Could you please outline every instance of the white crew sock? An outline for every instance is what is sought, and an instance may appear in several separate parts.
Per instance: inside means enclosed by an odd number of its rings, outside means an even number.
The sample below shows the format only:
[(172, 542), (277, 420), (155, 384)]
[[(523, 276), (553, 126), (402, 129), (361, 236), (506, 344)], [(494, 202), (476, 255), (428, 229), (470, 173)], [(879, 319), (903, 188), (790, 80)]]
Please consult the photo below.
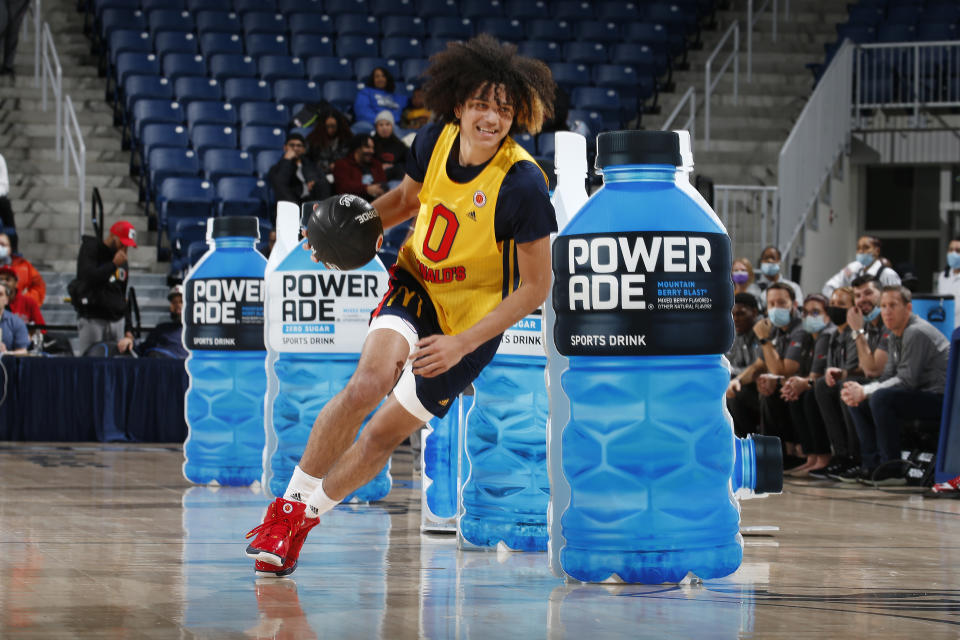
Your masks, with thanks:
[(329, 498), (323, 489), (322, 479), (317, 487), (306, 501), (307, 507), (306, 513), (308, 517), (318, 517), (333, 509), (340, 501)]
[(311, 476), (303, 471), (298, 464), (294, 470), (291, 479), (285, 492), (283, 498), (287, 500), (305, 503), (310, 496), (320, 485), (323, 479)]

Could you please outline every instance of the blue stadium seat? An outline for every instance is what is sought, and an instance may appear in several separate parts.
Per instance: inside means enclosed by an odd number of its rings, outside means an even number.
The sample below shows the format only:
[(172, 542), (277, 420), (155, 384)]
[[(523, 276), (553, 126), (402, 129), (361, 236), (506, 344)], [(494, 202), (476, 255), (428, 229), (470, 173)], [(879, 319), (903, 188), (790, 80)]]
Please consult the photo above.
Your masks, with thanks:
[(536, 139), (537, 147), (537, 155), (553, 158), (555, 154), (555, 134), (551, 132), (539, 134)]
[(370, 0), (369, 7), (371, 15), (382, 16), (391, 16), (402, 15), (407, 16), (416, 15), (416, 3), (412, 0)]
[(115, 66), (121, 54), (128, 53), (142, 53), (147, 54), (153, 52), (153, 43), (149, 33), (145, 31), (137, 31), (122, 29), (117, 29), (111, 33), (108, 41), (109, 53), (109, 61), (111, 66)]
[(839, 45), (845, 39), (850, 39), (852, 43), (859, 44), (870, 43), (876, 41), (876, 27), (865, 25), (855, 25), (843, 24), (835, 26), (838, 34), (838, 39), (836, 43), (831, 43), (831, 45), (835, 44)]
[(507, 0), (505, 14), (506, 15), (513, 18), (526, 20), (540, 18), (548, 14), (549, 10), (547, 4), (544, 0), (538, 0), (534, 1), (528, 0)]
[(177, 217), (167, 228), (167, 234), (171, 250), (171, 260), (170, 273), (180, 273), (190, 266), (188, 259), (188, 247), (194, 242), (206, 246), (205, 240), (207, 221), (206, 217), (191, 218), (187, 217), (183, 218)]
[(159, 185), (168, 178), (176, 176), (187, 177), (195, 177), (199, 172), (199, 161), (195, 152), (189, 149), (171, 148), (155, 148), (149, 153), (147, 166), (148, 170), (148, 181), (145, 196), (149, 201), (154, 201)]
[(621, 38), (619, 26), (616, 22), (609, 20), (585, 20), (577, 23), (575, 29), (578, 39), (588, 41), (611, 43), (619, 42)]
[(568, 92), (575, 87), (587, 85), (591, 83), (592, 70), (590, 65), (584, 63), (564, 62), (551, 62), (549, 65), (554, 81)]
[(162, 56), (162, 72), (164, 76), (173, 81), (181, 77), (192, 77), (205, 76), (207, 72), (206, 63), (204, 57), (198, 54), (172, 53)]
[[(139, 173), (139, 186), (141, 195), (146, 193), (145, 183), (147, 170), (146, 163), (153, 149), (162, 148), (177, 148), (185, 150), (189, 147), (189, 139), (187, 131), (183, 125), (172, 123), (151, 123), (143, 126), (140, 136), (139, 145), (139, 154), (141, 166)], [(133, 173), (134, 154), (131, 153), (130, 163), (131, 167), (131, 173)]]
[(182, 124), (184, 120), (184, 112), (182, 107), (179, 103), (168, 100), (158, 100), (149, 99), (138, 101), (134, 106), (132, 112), (132, 123), (131, 134), (134, 142), (138, 144), (140, 139), (143, 128), (146, 124), (159, 123)]
[(446, 39), (467, 40), (474, 36), (474, 26), (472, 21), (468, 18), (464, 18), (445, 16), (439, 16), (428, 19), (428, 31), (433, 37), (437, 38)]
[(631, 0), (613, 0), (596, 3), (597, 15), (598, 19), (603, 20), (611, 20), (623, 23), (635, 22), (640, 20), (641, 14), (637, 3)]
[(353, 66), (350, 60), (344, 57), (328, 56), (316, 56), (308, 59), (306, 67), (307, 77), (319, 83), (325, 82), (329, 80), (351, 80), (354, 76)]
[(866, 6), (856, 5), (849, 6), (849, 14), (846, 24), (853, 26), (865, 26), (876, 27), (883, 21), (885, 12), (883, 7), (867, 5)]
[(187, 250), (187, 260), (189, 267), (194, 267), (205, 254), (206, 254), (210, 247), (208, 243), (205, 241), (195, 241), (188, 245)]
[(277, 10), (284, 15), (290, 15), (299, 12), (320, 14), (324, 14), (324, 4), (323, 0), (278, 0), (277, 6)]
[(656, 79), (652, 69), (643, 70), (628, 64), (624, 65), (597, 65), (594, 70), (594, 82), (599, 87), (608, 87), (616, 89), (620, 98), (621, 120), (625, 121), (634, 118), (640, 107), (640, 101), (645, 101), (655, 98), (657, 94)]
[(184, 0), (141, 0), (141, 8), (147, 12), (155, 10), (175, 10), (180, 11), (185, 10), (186, 6)]
[(350, 127), (352, 134), (363, 134), (372, 135), (374, 128), (374, 124), (367, 121), (358, 121), (353, 123)]
[(323, 85), (322, 94), (323, 98), (329, 102), (338, 109), (345, 112), (352, 112), (353, 105), (359, 88), (357, 82), (347, 81), (332, 80), (327, 82)]
[(426, 34), (426, 26), (423, 18), (413, 15), (386, 15), (381, 21), (382, 34), (386, 37), (404, 37), (423, 38)]
[(570, 62), (579, 62), (591, 64), (606, 63), (608, 59), (607, 47), (603, 43), (583, 41), (575, 41), (566, 43), (564, 50), (566, 60)]
[(183, 53), (196, 54), (198, 51), (198, 42), (195, 35), (191, 33), (171, 31), (161, 31), (156, 34), (154, 41), (154, 47), (157, 53), (161, 56), (171, 53)]
[(917, 27), (916, 36), (918, 40), (930, 42), (933, 41), (950, 41), (958, 39), (958, 29), (955, 21), (951, 23), (922, 23)]
[(590, 133), (588, 141), (599, 132), (613, 128), (616, 129), (620, 128), (619, 123), (606, 121), (600, 112), (582, 109), (571, 108), (568, 113), (568, 122), (573, 121), (580, 121), (589, 129)]
[(380, 28), (377, 20), (373, 15), (350, 14), (342, 14), (335, 17), (335, 31), (339, 36), (348, 35), (352, 35), (376, 37), (379, 36)]
[(272, 88), (271, 84), (263, 80), (252, 78), (228, 78), (223, 83), (223, 95), (225, 100), (237, 107), (248, 102), (257, 102), (272, 101)]
[(399, 73), (399, 69), (395, 60), (390, 60), (380, 57), (359, 57), (354, 62), (354, 77), (361, 82), (366, 81), (370, 76), (374, 69), (379, 67), (387, 69), (392, 76), (396, 79)]
[(619, 95), (616, 89), (600, 87), (579, 87), (572, 92), (571, 97), (571, 102), (577, 109), (595, 110), (606, 112), (615, 112), (619, 110), (620, 104)]
[(127, 113), (132, 113), (133, 106), (140, 100), (153, 99), (169, 101), (173, 98), (173, 86), (167, 79), (157, 75), (130, 75), (125, 78), (123, 86), (125, 101), (125, 108)]
[(243, 54), (243, 40), (241, 35), (234, 33), (223, 33), (207, 32), (200, 35), (200, 48), (204, 55), (210, 57), (219, 54), (228, 54), (239, 55)]
[(650, 22), (664, 24), (667, 29), (673, 31), (675, 27), (678, 32), (689, 34), (695, 30), (696, 24), (696, 14), (685, 12), (680, 4), (665, 2), (659, 2), (648, 5), (645, 12), (645, 19)]
[(888, 8), (886, 19), (887, 23), (893, 23), (916, 26), (924, 10), (922, 5), (906, 4), (904, 5), (893, 5)]
[(240, 21), (239, 15), (231, 11), (215, 10), (205, 10), (197, 13), (196, 19), (197, 31), (201, 36), (206, 33), (224, 33), (237, 34), (242, 33), (242, 25)]
[(230, 126), (210, 124), (198, 124), (190, 130), (191, 145), (201, 158), (208, 149), (237, 149), (238, 137), (236, 129)]
[(286, 131), (284, 127), (274, 126), (249, 126), (242, 129), (240, 140), (240, 147), (249, 153), (253, 156), (261, 151), (283, 149), (286, 136)]
[(330, 56), (334, 55), (334, 45), (332, 37), (327, 35), (303, 34), (292, 35), (290, 42), (291, 53), (295, 56), (305, 60), (315, 56)]
[(535, 156), (536, 150), (536, 142), (534, 136), (528, 133), (520, 133), (512, 136), (514, 140), (530, 154)]
[(114, 112), (116, 115), (125, 79), (130, 75), (159, 75), (160, 71), (159, 59), (155, 54), (139, 52), (126, 52), (120, 54), (112, 74), (114, 80), (112, 92), (108, 83), (107, 98), (112, 96)]
[(252, 11), (241, 15), (241, 20), (244, 33), (247, 38), (254, 34), (265, 34), (284, 35), (287, 31), (287, 21), (283, 14), (263, 11)]
[(669, 55), (664, 51), (659, 51), (646, 44), (625, 42), (614, 45), (611, 52), (611, 63), (625, 65), (631, 65), (637, 68), (638, 73), (650, 71), (657, 77), (661, 76), (668, 72), (670, 65)]
[[(258, 71), (259, 75), (263, 80), (272, 81), (279, 79), (302, 79), (306, 75), (302, 61), (298, 58), (282, 55), (267, 55), (259, 58), (258, 63)], [(276, 95), (274, 92), (274, 97), (276, 100)]]
[(367, 36), (345, 35), (347, 36), (339, 36), (336, 40), (336, 54), (343, 57), (352, 58), (378, 56), (379, 54), (378, 39)]
[(233, 0), (233, 10), (240, 14), (244, 15), (250, 12), (263, 12), (278, 13), (278, 9), (275, 0)]
[(561, 44), (553, 41), (533, 40), (527, 40), (519, 44), (518, 48), (518, 52), (522, 55), (535, 58), (548, 63), (553, 62), (559, 62), (563, 60), (563, 50)]
[(282, 158), (283, 154), (282, 148), (274, 150), (264, 150), (256, 154), (256, 175), (262, 179), (265, 179), (271, 167), (277, 163)]
[(460, 16), (474, 20), (485, 17), (499, 17), (504, 15), (504, 6), (500, 0), (460, 0)]
[(203, 124), (211, 124), (235, 127), (237, 124), (237, 110), (229, 103), (203, 102), (192, 102), (186, 106), (186, 119), (188, 128), (192, 130), (195, 126)]
[(290, 30), (292, 35), (305, 34), (331, 35), (335, 32), (333, 20), (327, 14), (311, 13), (295, 13), (289, 16), (289, 21)]
[(178, 101), (185, 105), (195, 101), (211, 101), (218, 102), (223, 99), (219, 82), (215, 79), (203, 77), (183, 77), (177, 79), (174, 84), (174, 93)]
[(105, 42), (109, 42), (110, 35), (115, 31), (120, 30), (140, 32), (147, 31), (147, 26), (146, 15), (138, 9), (127, 9), (118, 8), (114, 9), (106, 9), (103, 14), (100, 20), (100, 36)]
[(395, 60), (404, 60), (414, 58), (422, 58), (424, 55), (423, 44), (421, 40), (415, 37), (398, 37), (387, 37), (382, 39), (380, 45), (381, 54), (385, 58)]
[(365, 15), (370, 13), (366, 0), (326, 0), (325, 5), (326, 12), (331, 15), (350, 14), (360, 14)]
[(163, 180), (158, 189), (157, 203), (158, 207), (158, 221), (161, 228), (167, 230), (176, 220), (184, 218), (202, 218), (212, 215), (216, 198), (216, 192), (210, 181), (201, 178), (172, 176)]
[(960, 20), (960, 5), (954, 0), (947, 0), (939, 2), (933, 3), (928, 3), (922, 15), (918, 26), (935, 24), (956, 25)]
[(286, 128), (291, 118), (290, 110), (283, 105), (272, 102), (246, 102), (239, 107), (239, 116), (241, 125), (244, 129), (255, 125)]
[(877, 30), (877, 42), (882, 43), (888, 43), (909, 42), (915, 39), (916, 30), (914, 26), (910, 24), (900, 24), (886, 23), (879, 26)]
[(164, 9), (156, 9), (158, 10), (149, 11), (147, 15), (148, 29), (152, 35), (156, 36), (157, 32), (166, 31), (192, 32), (197, 28), (192, 14), (186, 10)]
[(412, 58), (403, 61), (401, 64), (401, 75), (403, 80), (407, 82), (418, 79), (429, 65), (429, 61), (424, 58)]
[(592, 20), (597, 18), (591, 3), (584, 0), (563, 0), (556, 3), (551, 13), (552, 17), (558, 20), (580, 21), (587, 20)]
[(279, 34), (256, 33), (245, 36), (245, 46), (247, 54), (255, 58), (260, 58), (266, 56), (289, 56), (289, 44), (286, 36)]
[(320, 85), (315, 81), (299, 78), (295, 79), (279, 79), (274, 82), (273, 91), (275, 101), (284, 105), (289, 109), (298, 104), (317, 103), (321, 102), (322, 98), (320, 90)]
[(425, 18), (440, 16), (455, 17), (459, 16), (459, 12), (455, 0), (418, 0), (418, 15)]
[(486, 17), (477, 19), (477, 32), (490, 34), (499, 40), (517, 43), (523, 41), (526, 37), (523, 24), (518, 18), (496, 17)]
[(221, 81), (224, 81), (229, 78), (257, 78), (257, 68), (256, 63), (252, 57), (238, 54), (218, 54), (211, 57), (209, 65), (211, 76)]
[(107, 9), (121, 9), (140, 10), (140, 0), (94, 0), (94, 13), (97, 19), (99, 19)]
[(572, 23), (565, 20), (556, 20), (541, 18), (537, 18), (529, 22), (527, 26), (527, 36), (532, 40), (555, 41), (563, 41), (572, 40), (574, 36)]
[(223, 0), (186, 0), (186, 9), (195, 15), (200, 11), (211, 10), (220, 10), (224, 5)]
[(253, 159), (246, 151), (222, 149), (210, 149), (203, 155), (202, 168), (205, 178), (214, 183), (222, 177), (231, 175), (236, 176), (251, 176), (254, 172)]
[(220, 179), (216, 185), (217, 211), (220, 216), (244, 215), (265, 218), (269, 218), (267, 187), (263, 180), (253, 177), (244, 177), (228, 176)]
[(424, 40), (424, 55), (428, 58), (436, 53), (446, 50), (448, 43), (452, 41), (463, 41), (455, 38), (444, 38), (432, 37)]

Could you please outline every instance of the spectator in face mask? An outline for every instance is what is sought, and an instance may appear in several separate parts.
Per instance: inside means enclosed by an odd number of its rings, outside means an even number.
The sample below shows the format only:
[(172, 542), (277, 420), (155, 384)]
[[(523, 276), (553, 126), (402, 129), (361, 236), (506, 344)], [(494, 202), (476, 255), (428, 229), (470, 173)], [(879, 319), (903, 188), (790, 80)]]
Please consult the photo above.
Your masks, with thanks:
[[(781, 271), (781, 264), (782, 257), (778, 248), (774, 246), (767, 246), (761, 254), (759, 264), (762, 276), (757, 279), (756, 283), (761, 294), (765, 293), (767, 288), (775, 283), (782, 283), (791, 287), (794, 292), (794, 300), (803, 300), (803, 294), (801, 289), (798, 284), (789, 280), (782, 276)], [(761, 310), (765, 310), (765, 296), (761, 295)]]
[(881, 286), (892, 286), (901, 284), (901, 279), (895, 270), (885, 264), (885, 260), (881, 255), (881, 241), (873, 236), (862, 236), (858, 240), (855, 259), (825, 283), (822, 292), (825, 296), (829, 297), (834, 289), (843, 286), (850, 286), (857, 277), (864, 275), (872, 275), (879, 279)]
[(756, 379), (764, 370), (761, 347), (753, 328), (757, 321), (759, 313), (759, 307), (755, 297), (748, 293), (736, 293), (732, 312), (736, 334), (732, 346), (726, 355), (730, 366), (731, 378), (726, 393), (727, 405), (733, 419), (736, 434), (740, 437), (757, 432), (760, 424), (760, 410)]
[(785, 468), (797, 467), (805, 461), (798, 456), (800, 452), (787, 405), (778, 392), (783, 381), (794, 375), (807, 376), (814, 339), (801, 327), (801, 320), (796, 313), (797, 304), (792, 286), (778, 282), (770, 285), (766, 290), (768, 318), (755, 323), (754, 331), (762, 348), (762, 355), (766, 371), (757, 380), (764, 434), (779, 436), (785, 447)]
[(955, 317), (954, 327), (960, 327), (960, 238), (954, 238), (949, 243), (946, 255), (947, 265), (946, 269), (938, 275), (937, 293), (941, 295), (954, 295)]
[(16, 272), (18, 280), (17, 288), (18, 294), (33, 298), (41, 306), (45, 300), (46, 288), (45, 281), (37, 270), (29, 261), (18, 254), (12, 253), (11, 241), (8, 235), (0, 232), (0, 266), (9, 266)]
[(742, 293), (752, 295), (756, 298), (759, 309), (763, 309), (764, 305), (762, 298), (764, 297), (760, 290), (755, 283), (755, 274), (751, 263), (747, 258), (741, 257), (734, 260), (732, 264), (732, 279), (734, 283), (734, 291), (735, 295)]

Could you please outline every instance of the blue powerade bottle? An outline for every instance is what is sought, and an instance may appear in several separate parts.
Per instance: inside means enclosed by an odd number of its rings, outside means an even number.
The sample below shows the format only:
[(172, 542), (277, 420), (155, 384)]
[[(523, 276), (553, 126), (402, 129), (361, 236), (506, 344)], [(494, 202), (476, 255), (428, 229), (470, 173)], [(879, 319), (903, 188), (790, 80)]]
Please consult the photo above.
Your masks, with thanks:
[[(269, 429), (265, 454), (265, 481), (270, 494), (282, 496), (307, 443), (315, 418), (326, 403), (344, 388), (356, 369), (371, 314), (388, 287), (388, 274), (378, 257), (356, 270), (340, 271), (312, 262), (305, 240), (297, 239), (298, 226), (278, 223), (278, 232), (287, 234), (274, 249), (287, 248), (267, 275), (267, 341), (272, 352), (267, 362), (269, 419), (265, 421)], [(372, 502), (386, 497), (392, 486), (389, 460), (375, 478), (345, 498), (344, 502)], [(308, 216), (315, 203), (304, 203), (304, 217)]]
[(550, 471), (552, 476), (550, 562), (555, 572), (581, 581), (600, 582), (611, 578), (643, 583), (679, 582), (691, 572), (702, 579), (726, 576), (740, 567), (743, 553), (738, 504), (730, 491), (734, 460), (734, 432), (722, 399), (730, 376), (723, 356), (733, 339), (730, 241), (719, 219), (688, 181), (692, 162), (688, 132), (618, 131), (598, 135), (596, 166), (604, 175), (604, 184), (563, 230), (553, 245), (554, 284), (548, 308), (551, 396)]
[(454, 399), (448, 412), (442, 419), (434, 418), (427, 423), (422, 430), (421, 491), (421, 532), (455, 532), (458, 506), (458, 495), (459, 487), (458, 466), (461, 425), (467, 412), (473, 403), (473, 396), (460, 394)]
[(502, 543), (514, 551), (545, 551), (547, 547), (547, 509), (550, 493), (546, 464), (546, 428), (548, 404), (544, 375), (546, 362), (542, 339), (542, 316), (538, 313), (526, 317), (505, 332), (496, 355), (475, 379), (475, 402), (467, 415), (461, 439), (460, 472), (461, 484), (458, 523), (458, 544), (461, 548), (494, 547)]
[(263, 405), (265, 388), (263, 322), (263, 277), (266, 260), (254, 247), (260, 235), (257, 217), (239, 216), (213, 219), (209, 239), (212, 247), (189, 274), (184, 287), (184, 344), (190, 353), (186, 365), (190, 381), (185, 400), (185, 412), (189, 433), (184, 445), (185, 460), (182, 472), (188, 480), (197, 484), (248, 485), (260, 480), (262, 472), (262, 454), (264, 446)]

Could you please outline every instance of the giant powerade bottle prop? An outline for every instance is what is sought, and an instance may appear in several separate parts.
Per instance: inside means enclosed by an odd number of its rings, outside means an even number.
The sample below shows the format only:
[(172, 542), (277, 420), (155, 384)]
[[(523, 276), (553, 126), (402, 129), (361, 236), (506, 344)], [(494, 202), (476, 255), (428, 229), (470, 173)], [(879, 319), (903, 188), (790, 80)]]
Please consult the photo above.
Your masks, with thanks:
[[(275, 251), (281, 251), (266, 274), (266, 341), (270, 350), (266, 364), (268, 384), (266, 402), (266, 446), (264, 454), (264, 483), (272, 495), (282, 496), (305, 447), (317, 415), (326, 403), (345, 386), (356, 369), (367, 332), (370, 314), (387, 290), (388, 274), (377, 257), (359, 269), (341, 271), (313, 262), (305, 241), (298, 238), (299, 227), (278, 210), (278, 237)], [(372, 502), (386, 497), (392, 486), (389, 461), (374, 478), (343, 501)], [(309, 202), (303, 205), (302, 219), (306, 219), (319, 203)]]
[(265, 389), (263, 323), (263, 277), (266, 260), (254, 247), (260, 235), (257, 217), (238, 216), (213, 219), (208, 240), (213, 246), (191, 271), (185, 283), (183, 343), (190, 354), (185, 364), (190, 380), (184, 404), (189, 434), (184, 445), (185, 460), (182, 471), (187, 479), (197, 484), (248, 485), (261, 479), (264, 441), (263, 404)]
[(734, 432), (722, 399), (730, 376), (723, 357), (733, 339), (730, 241), (720, 221), (690, 183), (685, 171), (693, 167), (687, 132), (618, 131), (599, 134), (596, 164), (605, 182), (557, 237), (553, 247), (554, 286), (547, 304), (551, 417), (548, 453), (552, 493), (550, 508), (550, 552), (553, 571), (580, 581), (598, 582), (612, 578), (641, 583), (678, 582), (691, 572), (700, 578), (717, 578), (734, 572), (743, 560), (738, 505), (730, 489), (734, 460)]

